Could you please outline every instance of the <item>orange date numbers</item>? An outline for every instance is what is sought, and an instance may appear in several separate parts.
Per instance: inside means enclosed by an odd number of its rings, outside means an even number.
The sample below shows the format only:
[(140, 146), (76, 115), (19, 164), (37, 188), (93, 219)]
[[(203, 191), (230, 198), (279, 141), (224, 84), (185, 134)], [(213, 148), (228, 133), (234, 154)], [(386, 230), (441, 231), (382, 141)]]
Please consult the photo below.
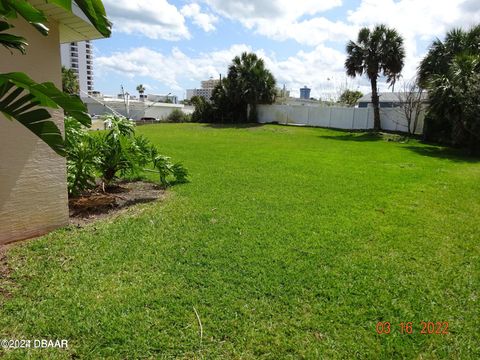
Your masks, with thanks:
[(449, 326), (449, 322), (432, 322), (422, 321), (416, 325), (412, 322), (402, 322), (396, 326), (393, 325), (389, 322), (378, 322), (376, 325), (376, 330), (377, 334), (383, 334), (387, 335), (392, 333), (394, 330), (394, 328), (397, 328), (401, 334), (411, 334), (418, 333), (422, 335), (446, 335), (450, 333), (448, 332)]

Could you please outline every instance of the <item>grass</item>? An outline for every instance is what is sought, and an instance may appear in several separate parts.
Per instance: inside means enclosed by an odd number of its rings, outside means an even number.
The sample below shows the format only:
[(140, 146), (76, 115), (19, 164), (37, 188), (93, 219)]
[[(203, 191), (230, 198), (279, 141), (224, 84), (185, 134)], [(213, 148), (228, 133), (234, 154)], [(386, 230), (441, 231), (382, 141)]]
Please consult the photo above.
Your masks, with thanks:
[[(166, 202), (135, 207), (126, 216), (80, 229), (67, 228), (11, 249), (7, 257), (13, 273), (2, 284), (12, 295), (0, 301), (0, 337), (18, 339), (69, 339), (69, 350), (19, 350), (4, 352), (5, 358), (41, 357), (54, 359), (81, 358), (290, 359), (405, 358), (430, 359), (480, 359), (480, 250), (479, 239), (480, 211), (480, 162), (448, 150), (411, 141), (407, 143), (388, 142), (375, 136), (319, 129), (273, 126), (224, 127), (192, 124), (142, 126), (139, 131), (158, 144), (162, 152), (184, 162), (191, 173), (191, 183), (174, 187)], [(449, 321), (449, 335), (421, 335), (420, 321)], [(392, 323), (391, 335), (378, 335), (374, 328), (379, 320)], [(399, 323), (413, 321), (414, 334), (401, 334)], [(199, 318), (204, 329), (201, 339)]]

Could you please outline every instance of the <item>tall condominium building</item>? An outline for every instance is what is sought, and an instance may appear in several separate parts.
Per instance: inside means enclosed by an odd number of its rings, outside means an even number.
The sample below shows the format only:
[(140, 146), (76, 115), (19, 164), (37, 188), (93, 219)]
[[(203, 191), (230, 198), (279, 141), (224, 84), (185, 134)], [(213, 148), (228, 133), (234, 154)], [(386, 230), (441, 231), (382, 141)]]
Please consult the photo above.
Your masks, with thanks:
[(189, 100), (193, 97), (196, 96), (203, 97), (207, 100), (210, 101), (211, 98), (213, 93), (214, 88), (219, 84), (220, 84), (220, 80), (211, 78), (211, 79), (203, 81), (201, 81), (201, 88), (199, 89), (188, 89), (186, 93), (186, 99)]
[(94, 91), (93, 68), (93, 51), (91, 41), (83, 41), (81, 42), (75, 42), (62, 44), (61, 49), (61, 55), (62, 65), (69, 69), (72, 69), (77, 75), (79, 81), (80, 91), (80, 96), (85, 97), (87, 93), (90, 95)]

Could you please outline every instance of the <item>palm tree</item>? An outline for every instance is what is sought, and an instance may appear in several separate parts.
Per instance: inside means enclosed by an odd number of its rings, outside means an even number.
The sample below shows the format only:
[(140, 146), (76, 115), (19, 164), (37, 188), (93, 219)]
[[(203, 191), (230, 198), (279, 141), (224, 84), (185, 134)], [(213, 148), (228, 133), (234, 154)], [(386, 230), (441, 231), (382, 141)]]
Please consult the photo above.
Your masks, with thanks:
[(427, 89), (430, 103), (428, 115), (426, 119), (426, 129), (425, 134), (427, 139), (438, 141), (446, 141), (456, 146), (468, 146), (473, 151), (479, 141), (480, 132), (478, 116), (480, 99), (479, 91), (480, 85), (480, 46), (480, 24), (470, 30), (454, 29), (447, 33), (444, 42), (438, 39), (433, 42), (426, 56), (421, 63), (418, 70), (419, 83), (421, 87)]
[(247, 118), (251, 122), (257, 122), (257, 105), (261, 103), (272, 103), (275, 98), (275, 87), (276, 83), (275, 79), (270, 71), (266, 69), (264, 61), (255, 54), (245, 52), (235, 57), (230, 65), (227, 79), (229, 84), (229, 96), (232, 97), (232, 102), (244, 110), (241, 115), (245, 120), (248, 106), (251, 108)]
[(422, 87), (427, 88), (429, 79), (434, 75), (445, 75), (449, 72), (450, 66), (457, 56), (465, 53), (480, 55), (480, 48), (478, 45), (480, 41), (480, 24), (468, 31), (465, 31), (461, 29), (454, 29), (447, 33), (444, 41), (437, 39), (433, 42), (426, 56), (422, 61), (419, 67), (418, 72), (419, 82)]
[(141, 84), (137, 86), (136, 89), (138, 91), (140, 99), (143, 99), (143, 95), (146, 90), (146, 88), (142, 85), (144, 84)]
[(80, 92), (80, 90), (78, 78), (76, 74), (72, 69), (68, 69), (64, 66), (62, 66), (62, 86), (63, 92), (64, 92), (71, 95), (78, 95)]
[(368, 28), (363, 28), (359, 31), (357, 42), (350, 41), (346, 46), (346, 50), (348, 55), (345, 64), (347, 75), (352, 77), (361, 76), (365, 74), (370, 80), (372, 91), (372, 101), (374, 109), (374, 130), (378, 132), (381, 128), (378, 89), (378, 78), (382, 75), (386, 77), (387, 83), (393, 86), (399, 78), (404, 65), (405, 53), (403, 38), (398, 33), (395, 29), (388, 28), (384, 25), (378, 25), (372, 31)]

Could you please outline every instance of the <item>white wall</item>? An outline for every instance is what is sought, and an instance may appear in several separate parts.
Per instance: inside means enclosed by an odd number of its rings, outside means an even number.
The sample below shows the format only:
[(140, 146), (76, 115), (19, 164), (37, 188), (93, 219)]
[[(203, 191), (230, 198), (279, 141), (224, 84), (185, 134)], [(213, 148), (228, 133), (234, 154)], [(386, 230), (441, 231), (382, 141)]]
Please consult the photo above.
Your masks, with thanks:
[[(320, 107), (308, 106), (273, 105), (260, 105), (258, 108), (259, 123), (269, 123), (276, 122), (282, 124), (292, 124), (351, 130), (367, 130), (373, 128), (374, 120), (374, 112), (373, 108)], [(408, 128), (407, 121), (401, 109), (402, 108), (383, 108), (380, 112), (382, 129), (390, 131), (407, 132)], [(423, 134), (424, 114), (421, 114), (417, 128), (416, 134)]]

